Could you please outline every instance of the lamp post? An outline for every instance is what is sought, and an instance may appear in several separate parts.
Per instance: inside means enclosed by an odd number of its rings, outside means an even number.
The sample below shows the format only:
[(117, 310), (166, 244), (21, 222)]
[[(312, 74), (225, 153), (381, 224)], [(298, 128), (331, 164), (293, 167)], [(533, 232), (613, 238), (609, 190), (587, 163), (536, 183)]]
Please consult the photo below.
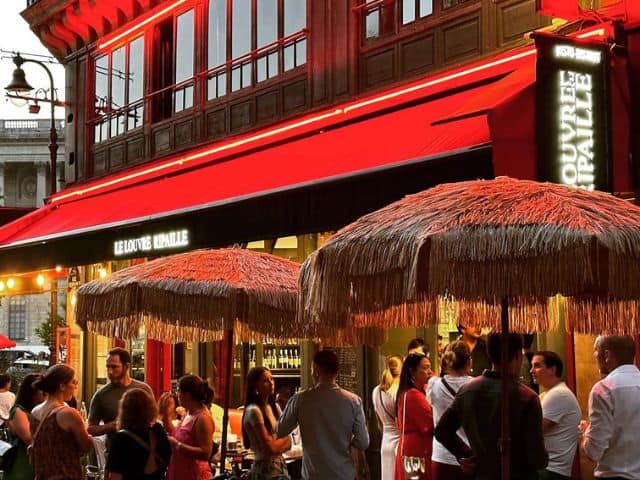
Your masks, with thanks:
[[(49, 78), (51, 96), (50, 103), (51, 107), (50, 114), (50, 142), (49, 146), (51, 170), (51, 183), (50, 194), (54, 194), (57, 189), (57, 155), (58, 147), (57, 140), (58, 138), (55, 123), (55, 110), (56, 102), (54, 98), (55, 89), (53, 76), (50, 70), (43, 62), (34, 59), (24, 58), (18, 53), (13, 57), (13, 61), (16, 67), (13, 73), (13, 78), (10, 84), (5, 87), (8, 93), (13, 94), (12, 98), (22, 99), (22, 94), (32, 91), (33, 87), (26, 81), (24, 70), (21, 68), (24, 63), (33, 63), (42, 67), (46, 72)], [(57, 279), (53, 278), (51, 281), (50, 304), (50, 322), (51, 326), (50, 345), (51, 354), (50, 360), (51, 365), (57, 363), (57, 350), (56, 339), (58, 322), (57, 317), (58, 304), (57, 299)]]
[(28, 58), (24, 58), (18, 53), (13, 57), (13, 61), (16, 66), (11, 83), (4, 88), (10, 93), (13, 94), (12, 98), (20, 98), (21, 94), (32, 91), (33, 87), (26, 81), (24, 70), (21, 68), (24, 63), (33, 63), (42, 67), (46, 72), (49, 78), (50, 84), (51, 99), (49, 103), (51, 104), (50, 123), (50, 142), (49, 146), (51, 170), (51, 185), (50, 194), (54, 194), (57, 189), (57, 156), (58, 146), (57, 141), (58, 137), (55, 125), (55, 109), (56, 103), (54, 99), (54, 95), (55, 89), (53, 75), (47, 66), (42, 62), (38, 60)]

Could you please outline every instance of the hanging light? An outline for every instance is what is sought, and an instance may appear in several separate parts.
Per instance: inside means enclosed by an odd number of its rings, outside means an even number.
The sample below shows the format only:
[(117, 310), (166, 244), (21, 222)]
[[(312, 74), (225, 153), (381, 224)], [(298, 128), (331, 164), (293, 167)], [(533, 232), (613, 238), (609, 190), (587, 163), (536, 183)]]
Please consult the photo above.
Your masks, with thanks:
[(38, 286), (43, 287), (45, 283), (45, 279), (44, 275), (40, 274), (38, 274), (36, 278), (36, 282)]
[(0, 281), (0, 292), (4, 291), (5, 289), (5, 283), (4, 281)]
[(10, 289), (14, 288), (15, 286), (15, 280), (12, 278), (8, 278), (6, 282), (6, 286)]
[(103, 267), (100, 267), (98, 270), (99, 278), (102, 279), (106, 278), (107, 274), (107, 270)]

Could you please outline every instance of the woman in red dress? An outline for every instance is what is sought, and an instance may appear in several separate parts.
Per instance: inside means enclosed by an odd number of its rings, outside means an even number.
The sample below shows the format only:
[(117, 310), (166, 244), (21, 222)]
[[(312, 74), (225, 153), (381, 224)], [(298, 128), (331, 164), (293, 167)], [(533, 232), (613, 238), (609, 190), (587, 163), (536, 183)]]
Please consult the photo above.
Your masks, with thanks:
[[(432, 448), (434, 429), (432, 411), (425, 394), (425, 386), (431, 375), (431, 364), (429, 358), (421, 354), (409, 354), (404, 362), (401, 373), (398, 393), (396, 401), (398, 428), (401, 433), (400, 441), (398, 445), (396, 457), (395, 480), (430, 480)], [(405, 468), (403, 457), (413, 457), (409, 470), (410, 475)]]

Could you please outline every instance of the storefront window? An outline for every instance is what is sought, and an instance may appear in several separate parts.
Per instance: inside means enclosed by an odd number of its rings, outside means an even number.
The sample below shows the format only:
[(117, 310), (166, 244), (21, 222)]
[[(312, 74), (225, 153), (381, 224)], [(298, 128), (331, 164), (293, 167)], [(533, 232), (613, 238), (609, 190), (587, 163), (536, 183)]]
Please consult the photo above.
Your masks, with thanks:
[(419, 18), (425, 17), (433, 13), (433, 0), (403, 0), (402, 5), (402, 24), (405, 25), (414, 21)]
[[(178, 84), (192, 78), (194, 73), (194, 10), (190, 10), (177, 17), (176, 29), (175, 58), (175, 83)], [(193, 107), (193, 83), (175, 90), (175, 97), (174, 110), (177, 112)]]
[[(307, 46), (304, 30), (306, 26), (306, 0), (234, 0), (231, 4), (231, 11), (227, 13), (225, 0), (209, 0), (208, 21), (208, 100), (214, 100), (225, 95), (273, 78), (284, 72), (306, 64), (307, 54), (306, 50)], [(231, 15), (231, 33), (227, 32), (226, 24), (227, 14)]]
[(141, 36), (120, 47), (109, 54), (100, 57), (95, 60), (94, 137), (94, 142), (99, 143), (108, 139), (122, 134), (126, 131), (142, 127), (143, 115), (144, 60), (144, 38)]
[(214, 99), (219, 97), (225, 95), (227, 87), (227, 75), (224, 66), (226, 59), (227, 32), (226, 25), (227, 20), (226, 5), (226, 0), (210, 0), (209, 6), (208, 29), (208, 66), (209, 70), (216, 69), (209, 77), (208, 82), (208, 99)]

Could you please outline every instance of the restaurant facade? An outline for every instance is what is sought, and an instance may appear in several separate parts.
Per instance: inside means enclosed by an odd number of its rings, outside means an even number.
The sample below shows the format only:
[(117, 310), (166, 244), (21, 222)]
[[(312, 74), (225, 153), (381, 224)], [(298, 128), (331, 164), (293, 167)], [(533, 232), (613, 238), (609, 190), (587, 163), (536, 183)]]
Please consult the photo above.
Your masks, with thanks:
[[(632, 197), (640, 182), (640, 12), (629, 2), (602, 2), (599, 12), (578, 10), (578, 2), (515, 0), (171, 0), (136, 0), (92, 2), (80, 0), (30, 0), (22, 15), (50, 51), (66, 65), (65, 188), (50, 197), (44, 207), (0, 229), (0, 275), (68, 268), (68, 323), (72, 324), (76, 286), (145, 259), (198, 248), (240, 245), (302, 261), (338, 228), (399, 198), (440, 183), (502, 175), (558, 182)], [(80, 370), (85, 400), (105, 381), (104, 358), (110, 346), (125, 344), (134, 352), (136, 375), (143, 377), (157, 393), (170, 389), (172, 380), (188, 371), (215, 378), (214, 364), (221, 368), (222, 351), (214, 344), (171, 345), (142, 337), (134, 343), (102, 337), (71, 327), (71, 359)], [(434, 352), (438, 337), (455, 338), (455, 318), (449, 324), (391, 331), (386, 345), (339, 350), (348, 367), (339, 380), (364, 397), (370, 425), (376, 424), (368, 394), (377, 382), (382, 355), (406, 352), (406, 343), (415, 336), (425, 337)], [(310, 383), (308, 359), (316, 346), (311, 343), (274, 345), (266, 344), (236, 346), (234, 398), (240, 404), (242, 377), (249, 365), (269, 365), (289, 393)], [(591, 361), (591, 339), (559, 332), (538, 335), (537, 347), (559, 351), (567, 359), (567, 382), (577, 389), (584, 410), (589, 387), (597, 373)]]

